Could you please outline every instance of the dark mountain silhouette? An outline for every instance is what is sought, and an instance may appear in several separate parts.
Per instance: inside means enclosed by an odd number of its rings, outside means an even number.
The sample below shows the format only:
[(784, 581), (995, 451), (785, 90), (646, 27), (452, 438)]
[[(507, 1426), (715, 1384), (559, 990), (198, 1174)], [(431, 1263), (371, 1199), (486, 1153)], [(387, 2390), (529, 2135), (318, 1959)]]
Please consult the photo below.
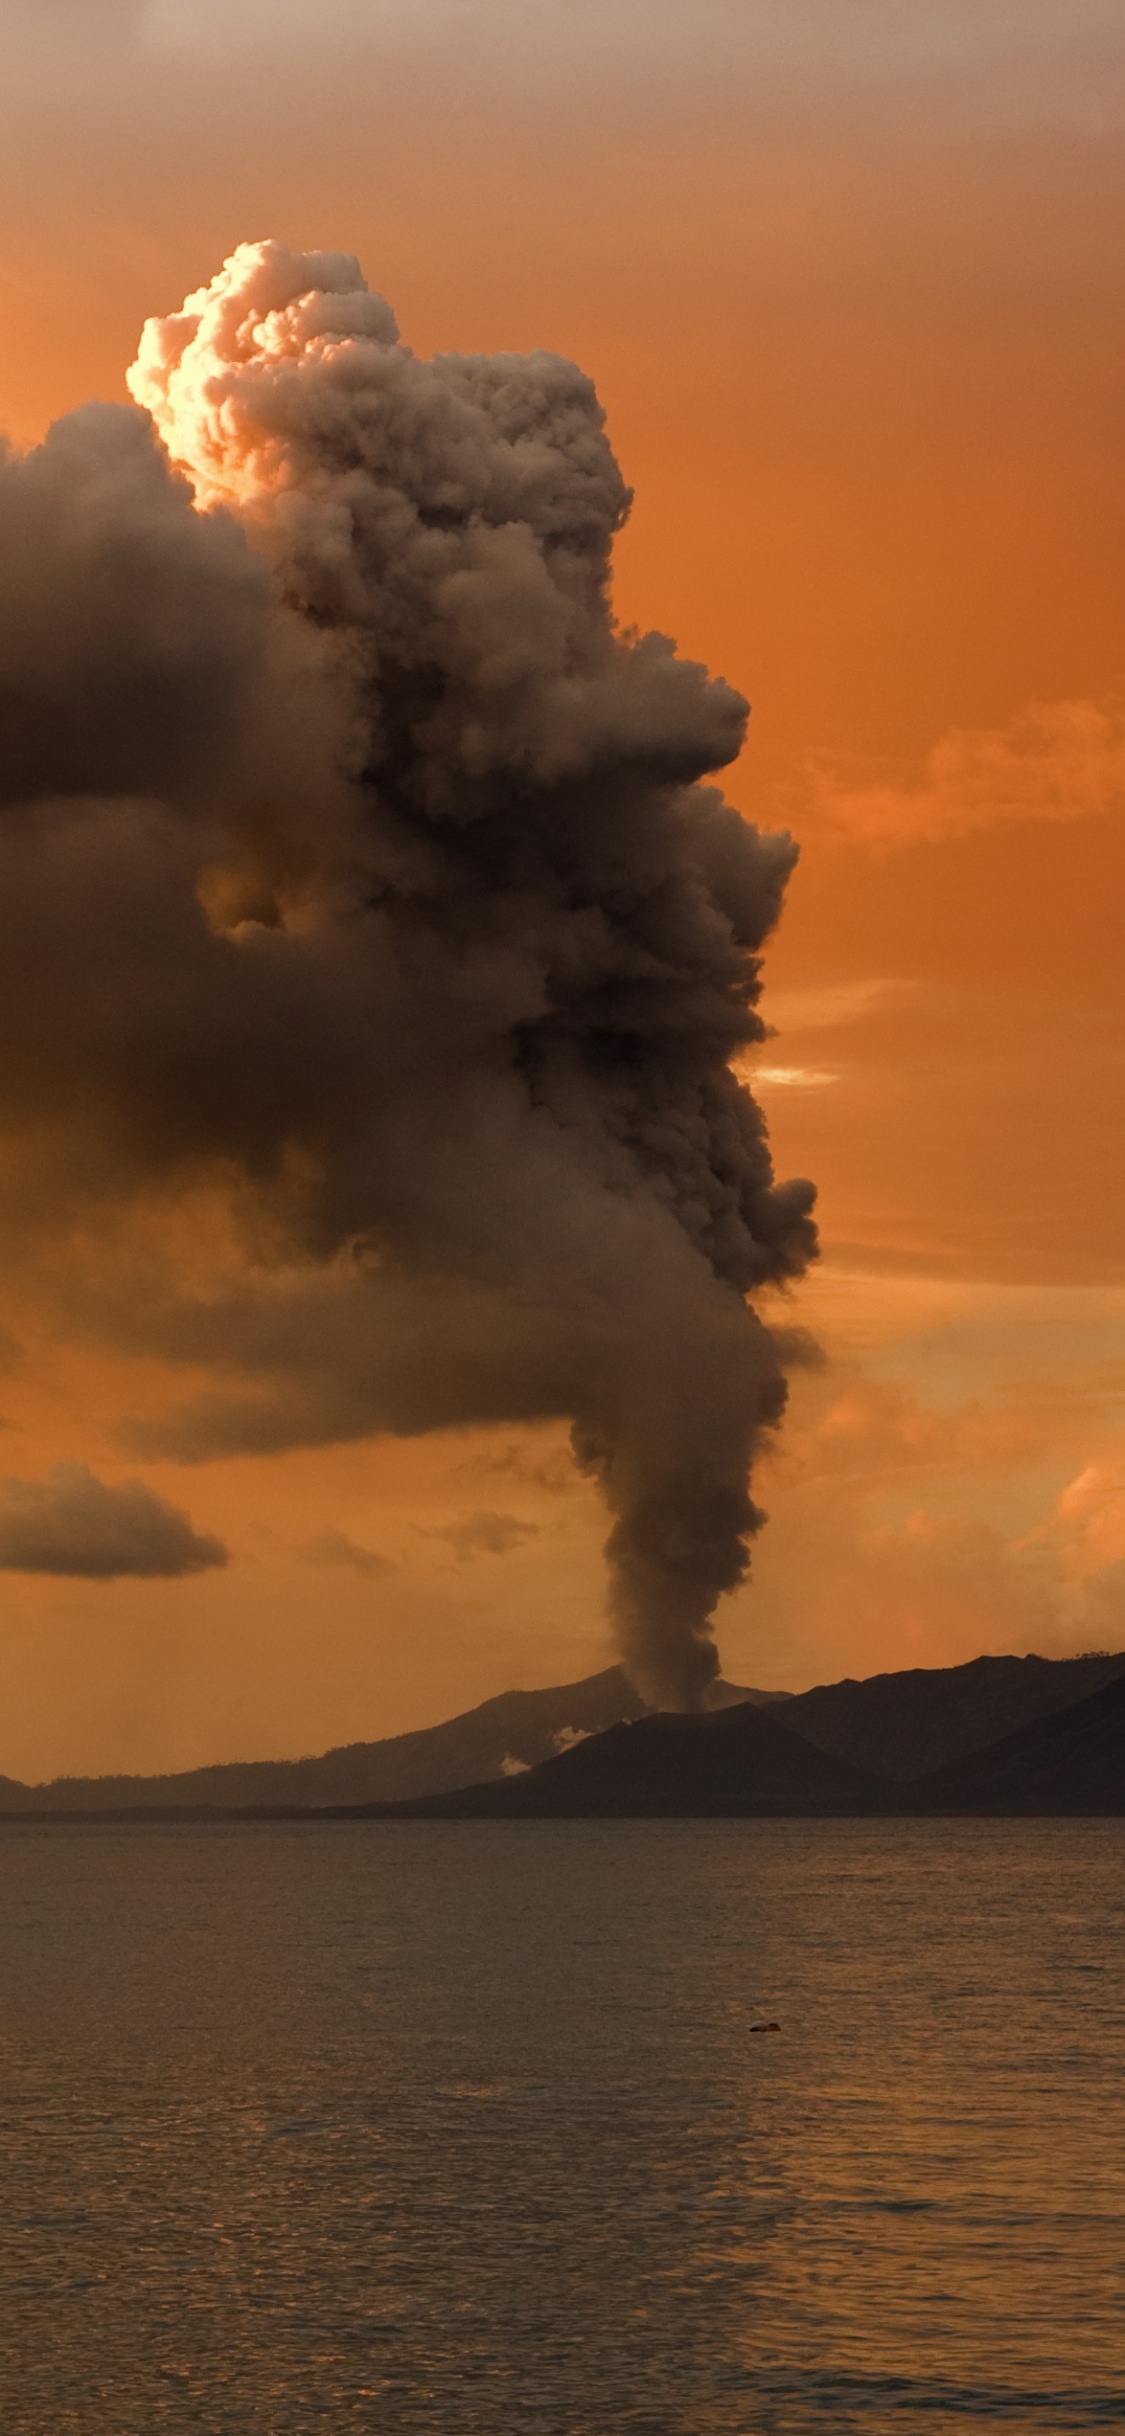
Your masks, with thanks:
[(471, 1818), (859, 1815), (882, 1810), (895, 1799), (891, 1787), (818, 1750), (783, 1724), (778, 1708), (745, 1702), (716, 1714), (693, 1716), (658, 1714), (619, 1724), (561, 1753), (524, 1774), (400, 1806), (396, 1815)]
[(1125, 1815), (1125, 1672), (1066, 1710), (1025, 1726), (972, 1755), (927, 1776), (906, 1789), (905, 1801), (913, 1812), (928, 1814), (993, 1815)]
[[(0, 1776), (0, 1813), (144, 1810), (270, 1806), (319, 1807), (399, 1800), (503, 1776), (506, 1765), (535, 1765), (572, 1739), (642, 1714), (644, 1705), (618, 1666), (573, 1684), (532, 1692), (510, 1691), (437, 1726), (378, 1741), (338, 1747), (321, 1756), (288, 1761), (228, 1763), (173, 1774), (59, 1779), (33, 1786)], [(786, 1698), (721, 1683), (717, 1688), (719, 1703)]]
[[(232, 1763), (155, 1777), (66, 1778), (33, 1787), (0, 1777), (0, 1816), (369, 1811), (457, 1794), (456, 1815), (536, 1815), (535, 1805), (558, 1800), (593, 1815), (684, 1815), (872, 1809), (1114, 1808), (1112, 1734), (1100, 1762), (1091, 1741), (1088, 1786), (1066, 1740), (1036, 1742), (1032, 1730), (1089, 1708), (1091, 1699), (1120, 1685), (1125, 1700), (1125, 1652), (1064, 1660), (987, 1656), (953, 1669), (912, 1670), (824, 1686), (796, 1696), (719, 1685), (720, 1709), (700, 1718), (650, 1717), (619, 1667), (571, 1685), (504, 1694), (436, 1727), (293, 1761)], [(995, 1750), (1019, 1748), (1020, 1785), (987, 1777)], [(630, 1722), (646, 1728), (639, 1742), (623, 1731)], [(1033, 1776), (1040, 1749), (1045, 1772), (1041, 1785)], [(1057, 1791), (1050, 1752), (1060, 1753)]]
[[(841, 1707), (857, 1741), (865, 1731), (877, 1749), (874, 1726), (899, 1734), (894, 1753), (899, 1766), (911, 1732), (915, 1743), (976, 1731), (977, 1717), (1033, 1707), (1031, 1721), (979, 1748), (962, 1750), (955, 1762), (904, 1784), (810, 1741), (801, 1714), (816, 1695), (796, 1696), (779, 1709), (744, 1705), (705, 1717), (649, 1716), (610, 1729), (521, 1776), (411, 1803), (410, 1815), (490, 1817), (773, 1815), (1125, 1814), (1125, 1656), (1071, 1661), (981, 1659), (959, 1669), (923, 1671), (824, 1688), (847, 1695)], [(1033, 1713), (1051, 1697), (1059, 1703), (1049, 1715)], [(871, 1693), (868, 1716), (853, 1695)], [(1092, 1675), (1097, 1688), (1080, 1696)], [(979, 1689), (979, 1709), (967, 1705)]]
[(1054, 1661), (1037, 1657), (985, 1656), (953, 1668), (902, 1671), (815, 1687), (785, 1702), (785, 1724), (821, 1749), (857, 1767), (905, 1783), (958, 1761), (1032, 1722), (1073, 1705), (1125, 1671), (1125, 1652)]

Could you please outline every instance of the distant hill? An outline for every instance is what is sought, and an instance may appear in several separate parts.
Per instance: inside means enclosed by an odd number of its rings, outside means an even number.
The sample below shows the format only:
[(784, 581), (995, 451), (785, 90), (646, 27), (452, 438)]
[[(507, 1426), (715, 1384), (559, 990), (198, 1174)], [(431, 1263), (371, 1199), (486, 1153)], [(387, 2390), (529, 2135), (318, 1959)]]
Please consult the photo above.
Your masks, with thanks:
[(405, 1805), (406, 1815), (455, 1818), (508, 1818), (853, 1815), (882, 1810), (895, 1798), (886, 1784), (818, 1750), (784, 1724), (778, 1707), (745, 1703), (705, 1716), (650, 1715), (614, 1726), (518, 1776)]
[(906, 1799), (913, 1812), (962, 1815), (1125, 1815), (1125, 1672), (1070, 1708), (1023, 1727), (974, 1754), (925, 1777), (908, 1788)]
[[(497, 1777), (544, 1760), (571, 1740), (643, 1714), (644, 1705), (619, 1666), (575, 1683), (539, 1691), (505, 1693), (437, 1726), (378, 1741), (338, 1747), (321, 1756), (285, 1761), (226, 1763), (174, 1774), (60, 1779), (32, 1786), (0, 1776), (0, 1815), (44, 1810), (73, 1812), (273, 1806), (316, 1807), (399, 1800)], [(720, 1703), (785, 1698), (720, 1683), (717, 1694)]]
[[(911, 1809), (916, 1786), (948, 1771), (948, 1802), (984, 1800), (983, 1781), (955, 1773), (992, 1746), (1072, 1710), (1125, 1678), (1125, 1652), (1060, 1661), (986, 1656), (956, 1668), (905, 1671), (818, 1687), (802, 1694), (766, 1693), (720, 1683), (716, 1711), (701, 1719), (647, 1718), (638, 1695), (617, 1666), (571, 1685), (533, 1692), (508, 1692), (432, 1728), (296, 1760), (229, 1763), (168, 1775), (59, 1779), (33, 1787), (0, 1776), (0, 1815), (352, 1809), (410, 1801), (511, 1783), (496, 1815), (528, 1815), (540, 1792), (521, 1791), (525, 1771), (584, 1753), (577, 1773), (563, 1772), (569, 1802), (586, 1783), (597, 1802), (611, 1803), (611, 1788), (599, 1778), (628, 1752), (628, 1768), (643, 1772), (622, 1789), (619, 1807), (627, 1811), (634, 1798), (658, 1809), (657, 1754), (662, 1750), (673, 1770), (668, 1789), (669, 1814), (746, 1807), (747, 1768), (764, 1766), (771, 1746), (777, 1763), (776, 1802), (814, 1810), (867, 1786), (874, 1807), (885, 1809), (889, 1779)], [(743, 1720), (728, 1748), (721, 1737), (688, 1755), (683, 1736), (714, 1733), (733, 1706), (750, 1707), (785, 1739), (772, 1745)], [(845, 1772), (800, 1775), (790, 1745), (797, 1743)], [(607, 1730), (644, 1721), (648, 1738), (634, 1744)], [(705, 1779), (711, 1763), (725, 1771), (709, 1789)], [(602, 1737), (604, 1749), (587, 1749), (586, 1737)], [(923, 1803), (938, 1803), (938, 1791), (926, 1791)], [(1040, 1798), (1028, 1785), (1025, 1807)]]
[(1125, 1652), (1063, 1660), (1046, 1660), (1039, 1657), (985, 1656), (954, 1668), (903, 1671), (821, 1686), (793, 1696), (784, 1706), (785, 1723), (820, 1748), (856, 1767), (906, 1783), (957, 1761), (1024, 1726), (1070, 1706), (1125, 1673)]
[[(963, 1749), (952, 1763), (904, 1783), (813, 1743), (804, 1727), (807, 1694), (764, 1709), (746, 1704), (706, 1717), (648, 1716), (614, 1727), (504, 1783), (470, 1787), (406, 1805), (411, 1815), (490, 1818), (652, 1816), (1125, 1814), (1125, 1655), (1063, 1662), (985, 1658), (958, 1669), (912, 1672), (826, 1688), (845, 1696), (839, 1707), (857, 1738), (865, 1729), (878, 1750), (877, 1728), (900, 1737), (893, 1746), (900, 1767), (911, 1729), (915, 1751), (933, 1738), (979, 1732), (979, 1719), (1071, 1699), (979, 1748)], [(867, 1716), (856, 1695), (871, 1694)], [(1092, 1674), (1097, 1688), (1080, 1697)]]

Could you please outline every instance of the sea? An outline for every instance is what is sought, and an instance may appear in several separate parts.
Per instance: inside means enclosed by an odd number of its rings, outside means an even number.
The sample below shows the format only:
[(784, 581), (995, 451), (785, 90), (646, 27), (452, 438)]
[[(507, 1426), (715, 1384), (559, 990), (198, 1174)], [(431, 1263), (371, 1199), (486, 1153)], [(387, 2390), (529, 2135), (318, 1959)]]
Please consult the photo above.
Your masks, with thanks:
[(1125, 2426), (1125, 1821), (18, 1823), (0, 1828), (0, 2425), (4, 2436), (311, 2436), (351, 2430), (442, 2436), (907, 2436), (912, 2431), (1065, 2431)]

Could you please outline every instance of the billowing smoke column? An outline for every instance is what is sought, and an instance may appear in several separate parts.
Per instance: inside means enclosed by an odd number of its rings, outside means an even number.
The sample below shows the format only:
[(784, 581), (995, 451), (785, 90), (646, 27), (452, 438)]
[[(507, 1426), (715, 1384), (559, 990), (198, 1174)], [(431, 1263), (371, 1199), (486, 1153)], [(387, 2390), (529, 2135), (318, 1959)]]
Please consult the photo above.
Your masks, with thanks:
[(798, 1275), (814, 1249), (809, 1185), (774, 1186), (761, 1115), (729, 1061), (759, 1036), (757, 952), (776, 919), (794, 847), (750, 828), (701, 779), (738, 752), (746, 706), (659, 636), (622, 634), (608, 608), (609, 550), (629, 504), (590, 383), (551, 355), (416, 359), (349, 256), (293, 254), (276, 244), (244, 245), (179, 314), (147, 324), (129, 385), (142, 410), (86, 409), (0, 476), (9, 570), (0, 599), (0, 736), (11, 799), (2, 858), (16, 1041), (0, 1052), (5, 1106), (32, 1064), (38, 1116), (77, 1126), (106, 1195), (152, 1194), (202, 1176), (226, 1180), (246, 1256), (239, 1282), (204, 1298), (149, 1295), (148, 1343), (208, 1364), (230, 1384), (167, 1415), (157, 1442), (180, 1456), (562, 1414), (612, 1513), (611, 1596), (624, 1659), (645, 1694), (668, 1706), (698, 1705), (718, 1665), (708, 1620), (746, 1570), (753, 1454), (785, 1401), (778, 1347), (745, 1298), (757, 1286)]

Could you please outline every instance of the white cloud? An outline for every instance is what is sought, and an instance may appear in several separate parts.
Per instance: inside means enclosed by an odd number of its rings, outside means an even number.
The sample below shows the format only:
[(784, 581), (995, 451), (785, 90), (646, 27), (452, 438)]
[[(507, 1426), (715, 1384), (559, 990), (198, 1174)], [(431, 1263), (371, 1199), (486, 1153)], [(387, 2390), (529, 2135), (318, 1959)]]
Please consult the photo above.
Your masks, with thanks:
[(838, 1072), (794, 1066), (758, 1066), (753, 1069), (755, 1084), (767, 1088), (819, 1089), (834, 1084), (841, 1079)]

